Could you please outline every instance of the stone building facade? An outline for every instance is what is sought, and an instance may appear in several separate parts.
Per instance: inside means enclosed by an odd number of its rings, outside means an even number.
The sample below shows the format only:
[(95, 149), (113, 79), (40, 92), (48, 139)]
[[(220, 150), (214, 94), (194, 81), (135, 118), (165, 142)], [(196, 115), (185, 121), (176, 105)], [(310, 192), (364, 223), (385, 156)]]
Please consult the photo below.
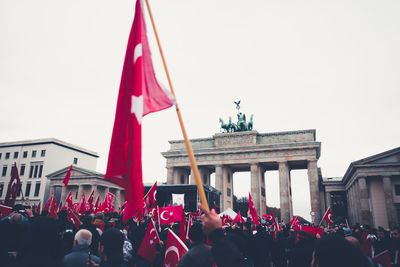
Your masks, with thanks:
[[(265, 172), (272, 170), (279, 170), (279, 176), (281, 219), (288, 223), (293, 214), (290, 170), (297, 169), (307, 169), (310, 190), (311, 208), (315, 213), (314, 221), (318, 223), (322, 215), (322, 211), (325, 207), (323, 193), (321, 194), (320, 173), (317, 163), (320, 156), (321, 143), (316, 141), (316, 130), (302, 130), (289, 132), (261, 133), (250, 131), (230, 133), (219, 133), (210, 138), (192, 139), (191, 143), (201, 176), (204, 184), (210, 184), (210, 175), (215, 172), (215, 188), (221, 192), (221, 210), (233, 207), (233, 173), (245, 171), (251, 173), (251, 194), (256, 209), (259, 214), (266, 214), (265, 176)], [(195, 183), (187, 154), (183, 140), (169, 141), (171, 149), (161, 154), (167, 159), (167, 184), (182, 184)]]
[(334, 181), (323, 180), (323, 185), (325, 189), (327, 202), (332, 206), (331, 199), (340, 192), (344, 192), (346, 196), (348, 219), (351, 224), (359, 223), (366, 224), (376, 227), (381, 226), (385, 228), (392, 227), (398, 225), (400, 221), (400, 147), (399, 147), (351, 163), (342, 179)]
[(50, 182), (50, 190), (49, 195), (51, 195), (54, 191), (57, 204), (60, 200), (64, 203), (67, 196), (71, 191), (73, 202), (78, 202), (84, 193), (87, 199), (94, 189), (94, 203), (99, 195), (100, 196), (99, 201), (103, 202), (106, 195), (110, 192), (114, 194), (114, 207), (117, 211), (124, 202), (124, 189), (104, 179), (104, 174), (74, 166), (72, 167), (71, 176), (67, 187), (64, 187), (63, 180), (70, 166), (68, 166), (46, 176)]

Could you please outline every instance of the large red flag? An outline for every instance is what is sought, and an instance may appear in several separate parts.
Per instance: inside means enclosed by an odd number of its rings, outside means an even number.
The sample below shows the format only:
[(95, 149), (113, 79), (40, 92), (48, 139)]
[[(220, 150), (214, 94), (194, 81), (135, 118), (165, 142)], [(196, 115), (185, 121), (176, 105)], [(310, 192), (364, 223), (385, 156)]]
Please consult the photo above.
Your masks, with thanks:
[(254, 204), (251, 197), (251, 195), (249, 192), (249, 208), (250, 214), (252, 218), (253, 222), (255, 226), (259, 225), (258, 217), (257, 212), (254, 206)]
[(332, 215), (331, 212), (330, 207), (329, 207), (326, 212), (323, 218), (323, 220), (327, 222), (328, 224), (333, 225), (334, 223), (332, 219)]
[(141, 214), (143, 206), (142, 152), (141, 149), (142, 138), (141, 133), (141, 127), (142, 117), (147, 114), (165, 109), (173, 105), (173, 99), (172, 95), (161, 87), (156, 78), (153, 68), (149, 46), (146, 34), (146, 29), (141, 6), (140, 0), (137, 0), (136, 5), (135, 16), (128, 42), (120, 86), (113, 131), (111, 142), (107, 167), (105, 178), (120, 186), (125, 188), (125, 198), (128, 203), (125, 212), (126, 216), (134, 217), (138, 211)]
[(81, 199), (78, 205), (77, 209), (77, 213), (80, 214), (84, 214), (85, 212), (85, 205), (86, 203), (85, 198), (85, 194), (84, 191)]
[(70, 178), (72, 169), (72, 164), (69, 168), (69, 169), (66, 174), (63, 180), (64, 185), (67, 186)]
[(16, 164), (15, 162), (12, 168), (11, 176), (6, 195), (4, 203), (5, 206), (12, 207), (14, 206), (16, 198), (17, 198), (18, 192), (20, 190), (21, 184)]
[(88, 206), (87, 204), (87, 206), (86, 211), (90, 211), (91, 213), (93, 210), (93, 206), (94, 194), (94, 190), (93, 190), (90, 195), (87, 201)]
[(179, 261), (182, 257), (188, 250), (188, 249), (184, 243), (169, 229), (167, 240), (165, 255), (164, 264), (165, 267), (175, 267), (177, 266)]
[(154, 262), (156, 255), (157, 250), (156, 249), (156, 244), (160, 244), (160, 240), (158, 236), (157, 231), (152, 220), (150, 220), (148, 227), (148, 228), (142, 242), (139, 249), (137, 253), (139, 255), (145, 259), (151, 262)]
[(112, 201), (114, 197), (114, 195), (113, 194), (109, 192), (106, 196), (104, 201), (101, 206), (101, 208), (100, 208), (102, 212), (107, 213), (111, 211), (112, 205)]
[(12, 212), (12, 208), (7, 206), (3, 205), (0, 204), (0, 210), (1, 214), (0, 218), (2, 218), (8, 215)]

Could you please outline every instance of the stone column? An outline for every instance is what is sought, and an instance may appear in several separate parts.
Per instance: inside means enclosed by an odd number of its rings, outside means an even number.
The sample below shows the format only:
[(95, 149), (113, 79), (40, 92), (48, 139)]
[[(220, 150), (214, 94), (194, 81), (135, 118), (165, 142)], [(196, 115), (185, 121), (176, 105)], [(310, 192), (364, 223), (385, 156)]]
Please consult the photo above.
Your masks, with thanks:
[(216, 165), (215, 170), (215, 181), (216, 189), (220, 191), (221, 192), (220, 201), (220, 210), (225, 210), (224, 204), (225, 198), (224, 186), (223, 173), (223, 166), (221, 165)]
[(360, 223), (365, 224), (371, 225), (372, 219), (369, 200), (369, 195), (367, 183), (365, 177), (360, 177), (362, 178), (358, 178), (359, 194), (360, 205), (361, 219)]
[(395, 207), (393, 204), (393, 197), (391, 181), (390, 176), (383, 176), (382, 179), (385, 202), (387, 212), (388, 220), (389, 227), (391, 228), (398, 224), (396, 216), (395, 217), (396, 212)]
[(254, 206), (258, 214), (261, 216), (260, 211), (260, 206), (261, 196), (260, 191), (261, 193), (260, 186), (261, 188), (260, 179), (261, 181), (259, 174), (259, 165), (256, 163), (252, 163), (250, 167), (251, 175), (251, 195)]
[[(194, 173), (193, 169), (191, 168), (190, 174), (190, 178), (189, 181), (190, 179), (189, 183), (192, 184), (196, 184)], [(200, 173), (200, 170), (199, 171)]]
[(234, 209), (233, 208), (233, 177), (231, 168), (227, 166), (224, 166), (223, 169), (223, 187), (224, 201), (223, 210), (221, 207), (220, 212), (221, 212), (228, 208)]
[(82, 196), (83, 192), (83, 185), (79, 185), (78, 188), (78, 195), (77, 199), (80, 200)]
[(282, 220), (286, 223), (290, 221), (290, 209), (289, 204), (290, 206), (289, 183), (289, 167), (287, 162), (279, 162), (279, 176), (280, 198), (280, 206), (281, 220)]
[(172, 167), (168, 167), (167, 170), (167, 184), (174, 184), (174, 168)]
[(107, 185), (104, 189), (104, 197), (102, 201), (104, 201), (107, 194), (109, 193), (110, 189)]
[(97, 192), (97, 185), (91, 185), (91, 193), (93, 190), (94, 194), (93, 195), (94, 201), (96, 201), (96, 197), (100, 194)]
[(325, 210), (327, 210), (331, 205), (331, 194), (330, 192), (326, 192), (325, 195), (326, 205)]
[(261, 216), (262, 215), (266, 214), (266, 202), (265, 183), (265, 169), (263, 166), (259, 165), (258, 172), (259, 172), (260, 184), (260, 210), (258, 214)]
[(67, 187), (66, 186), (62, 186), (61, 196), (60, 199), (61, 197), (60, 201), (65, 202), (66, 195), (67, 189)]
[(308, 164), (308, 175), (310, 190), (311, 205), (311, 209), (315, 212), (314, 223), (318, 224), (320, 221), (322, 216), (320, 208), (319, 190), (318, 171), (317, 162), (316, 160), (314, 161), (309, 161)]

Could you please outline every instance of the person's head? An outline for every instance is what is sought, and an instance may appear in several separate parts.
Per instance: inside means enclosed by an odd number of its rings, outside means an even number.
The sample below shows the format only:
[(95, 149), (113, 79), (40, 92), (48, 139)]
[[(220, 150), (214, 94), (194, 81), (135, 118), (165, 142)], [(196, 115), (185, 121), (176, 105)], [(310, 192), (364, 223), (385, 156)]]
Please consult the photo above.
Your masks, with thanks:
[(11, 215), (10, 218), (10, 223), (13, 224), (22, 224), (23, 222), (23, 216), (19, 213), (15, 213)]
[(89, 231), (85, 229), (80, 229), (75, 235), (74, 242), (74, 246), (90, 246), (92, 241), (92, 233)]
[(353, 245), (343, 237), (333, 236), (328, 236), (328, 237), (320, 239), (317, 244), (314, 251), (311, 266), (316, 267), (335, 267), (339, 266), (344, 267), (362, 267), (362, 256), (360, 251)]
[(206, 236), (205, 235), (202, 229), (202, 225), (200, 223), (196, 223), (192, 225), (189, 230), (189, 236), (190, 240), (194, 243), (204, 242)]
[(100, 239), (99, 252), (104, 261), (122, 262), (123, 258), (123, 249), (124, 237), (122, 233), (118, 230), (114, 228), (109, 228), (101, 235)]
[(390, 237), (393, 239), (400, 239), (400, 228), (398, 227), (394, 227), (391, 231), (390, 233)]

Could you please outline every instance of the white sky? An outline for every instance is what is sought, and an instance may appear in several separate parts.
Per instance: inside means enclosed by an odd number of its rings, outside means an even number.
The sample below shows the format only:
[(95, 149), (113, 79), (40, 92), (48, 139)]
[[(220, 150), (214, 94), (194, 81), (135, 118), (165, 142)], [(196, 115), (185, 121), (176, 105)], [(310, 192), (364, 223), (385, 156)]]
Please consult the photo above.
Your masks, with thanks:
[[(157, 26), (188, 133), (191, 138), (210, 137), (219, 131), (218, 117), (235, 116), (234, 100), (242, 99), (242, 112), (254, 115), (254, 129), (260, 132), (312, 129), (317, 129), (317, 140), (323, 142), (319, 163), (324, 176), (343, 176), (350, 162), (399, 146), (400, 48), (400, 1), (335, 1), (201, 0), (150, 0)], [(100, 154), (97, 171), (105, 172), (120, 79), (127, 41), (134, 14), (134, 0), (105, 1), (95, 0), (46, 1), (42, 0), (0, 0), (0, 142), (53, 137), (96, 151)], [(168, 140), (182, 139), (175, 111), (169, 110), (146, 116), (143, 122), (143, 164), (145, 182), (166, 181), (165, 159), (159, 153), (168, 149)], [(292, 175), (295, 213), (308, 217), (310, 207), (306, 171), (294, 171)], [(273, 206), (279, 205), (277, 172), (267, 173), (267, 203)], [(250, 188), (249, 174), (235, 174), (235, 195), (246, 196)], [(148, 23), (148, 29), (156, 71), (163, 82), (167, 84), (151, 29)]]

